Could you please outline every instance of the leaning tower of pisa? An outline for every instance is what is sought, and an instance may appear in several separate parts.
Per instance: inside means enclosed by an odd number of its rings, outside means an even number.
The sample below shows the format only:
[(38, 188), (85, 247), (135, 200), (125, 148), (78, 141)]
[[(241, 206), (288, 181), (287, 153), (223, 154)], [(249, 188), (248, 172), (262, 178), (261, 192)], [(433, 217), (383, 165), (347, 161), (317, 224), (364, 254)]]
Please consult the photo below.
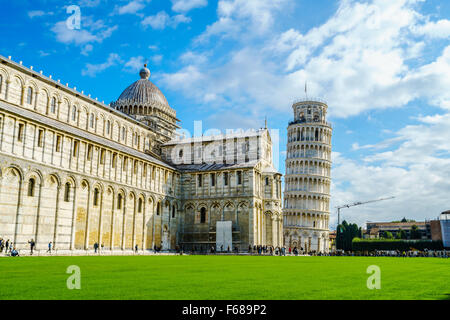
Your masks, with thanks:
[(296, 247), (304, 252), (329, 252), (329, 213), (331, 157), (331, 145), (332, 129), (330, 124), (326, 122), (327, 104), (319, 99), (303, 99), (293, 103), (294, 120), (289, 123), (288, 132), (285, 184), (283, 216), (284, 214), (284, 235), (285, 245), (292, 248)]

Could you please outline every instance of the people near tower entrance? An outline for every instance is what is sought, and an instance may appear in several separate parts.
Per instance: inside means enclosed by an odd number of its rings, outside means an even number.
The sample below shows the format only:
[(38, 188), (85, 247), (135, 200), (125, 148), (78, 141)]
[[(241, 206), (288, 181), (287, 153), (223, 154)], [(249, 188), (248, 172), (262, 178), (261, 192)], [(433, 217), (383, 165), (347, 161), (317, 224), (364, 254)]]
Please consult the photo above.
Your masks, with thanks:
[(221, 252), (223, 252), (223, 245), (221, 245)]
[(135, 253), (139, 252), (138, 251), (138, 244), (136, 244), (135, 247)]
[(289, 249), (289, 255), (291, 255), (292, 251), (290, 246)]
[(105, 250), (104, 249), (104, 243), (102, 243), (101, 246), (101, 251)]
[(0, 253), (3, 252), (4, 246), (4, 240), (2, 239), (0, 239)]
[(48, 244), (48, 248), (47, 252), (50, 253), (51, 253), (52, 249), (52, 242), (49, 242)]
[(94, 252), (97, 253), (98, 251), (99, 246), (97, 242), (95, 242), (94, 245)]
[(298, 251), (297, 247), (294, 247), (293, 252), (295, 256), (298, 256)]
[(286, 248), (283, 246), (281, 249), (281, 255), (286, 256)]
[(35, 247), (35, 243), (34, 239), (32, 239), (29, 241), (28, 242), (30, 245), (30, 255), (33, 255), (33, 252)]

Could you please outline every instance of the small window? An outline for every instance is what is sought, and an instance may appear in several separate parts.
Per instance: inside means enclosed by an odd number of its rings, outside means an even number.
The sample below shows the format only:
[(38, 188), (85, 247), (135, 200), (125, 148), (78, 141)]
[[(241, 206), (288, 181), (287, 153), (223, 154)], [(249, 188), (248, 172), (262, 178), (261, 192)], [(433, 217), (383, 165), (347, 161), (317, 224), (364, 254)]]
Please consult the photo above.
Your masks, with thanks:
[(69, 202), (70, 200), (70, 195), (71, 187), (70, 183), (66, 183), (65, 186), (64, 196), (64, 200), (65, 202)]
[(116, 168), (117, 160), (117, 154), (113, 154), (112, 161), (112, 168)]
[(240, 185), (242, 184), (242, 173), (241, 171), (237, 171), (237, 184)]
[(56, 140), (56, 144), (55, 148), (56, 152), (61, 152), (61, 143), (62, 137), (58, 135), (57, 134)]
[(108, 120), (106, 124), (106, 134), (109, 135), (110, 133), (110, 121)]
[(30, 197), (34, 197), (35, 191), (35, 180), (34, 178), (30, 178), (29, 180), (28, 187), (28, 196)]
[(134, 174), (137, 174), (138, 170), (138, 162), (136, 159), (134, 162)]
[(38, 142), (38, 147), (43, 147), (44, 129), (43, 131), (43, 129), (39, 129), (38, 132), (38, 139), (37, 144)]
[(98, 206), (99, 200), (99, 191), (96, 187), (94, 190), (94, 199), (93, 204), (94, 206)]
[(22, 142), (23, 141), (24, 129), (24, 124), (20, 123), (19, 122), (18, 133), (17, 137), (18, 141)]
[(87, 158), (87, 160), (90, 160), (88, 161), (92, 160), (92, 153), (93, 149), (92, 145), (88, 145)]
[(0, 94), (2, 91), (3, 81), (3, 77), (1, 74), (0, 76)]
[(33, 89), (30, 87), (28, 87), (27, 96), (27, 103), (31, 105), (33, 101)]
[(206, 223), (206, 208), (202, 207), (204, 208), (201, 208), (200, 221), (200, 223)]
[(78, 153), (79, 141), (74, 141), (73, 153), (73, 157), (77, 157)]
[(51, 102), (51, 113), (55, 114), (56, 112), (56, 98), (54, 97), (52, 97)]
[(141, 213), (142, 211), (142, 204), (143, 202), (141, 198), (139, 198), (138, 203), (138, 213)]
[(158, 217), (160, 214), (160, 209), (161, 205), (159, 202), (157, 205), (157, 212), (156, 213)]
[(224, 176), (224, 186), (228, 186), (229, 176), (228, 177), (228, 172), (225, 172), (223, 178)]
[(202, 174), (199, 174), (198, 177), (198, 187), (202, 187), (202, 183), (203, 177), (202, 179)]
[(210, 178), (211, 176), (211, 186), (215, 186), (216, 179), (215, 174), (216, 173), (211, 173)]
[(180, 150), (179, 153), (179, 158), (182, 158), (183, 156), (183, 150)]
[(72, 121), (76, 121), (77, 109), (75, 106), (73, 106), (72, 111)]
[(123, 171), (126, 171), (127, 169), (127, 164), (128, 160), (127, 162), (128, 158), (126, 157), (124, 157), (123, 164)]
[(172, 218), (175, 218), (176, 214), (176, 209), (174, 205), (172, 208)]
[(269, 186), (269, 179), (267, 176), (265, 179), (265, 185), (268, 186)]
[(123, 199), (122, 194), (119, 194), (118, 196), (117, 205), (117, 209), (122, 209), (122, 203)]
[(105, 164), (105, 150), (101, 150), (100, 160), (100, 164)]
[(95, 120), (94, 114), (92, 113), (91, 112), (90, 119), (90, 127), (93, 128), (94, 128)]
[(125, 133), (126, 135), (125, 127), (122, 127), (122, 131), (121, 138), (123, 141), (125, 138)]

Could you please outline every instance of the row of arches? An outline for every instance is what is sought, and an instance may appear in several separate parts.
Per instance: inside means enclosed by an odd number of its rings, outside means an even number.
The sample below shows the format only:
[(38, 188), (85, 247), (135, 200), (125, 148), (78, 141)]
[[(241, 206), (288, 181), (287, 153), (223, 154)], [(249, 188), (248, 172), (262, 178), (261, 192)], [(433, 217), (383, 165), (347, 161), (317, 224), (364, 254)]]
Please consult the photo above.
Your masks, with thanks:
[(330, 179), (326, 178), (322, 178), (290, 177), (285, 178), (285, 191), (289, 192), (292, 191), (299, 191), (312, 192), (329, 194), (330, 192), (331, 183)]
[(296, 158), (318, 158), (327, 160), (331, 161), (331, 147), (326, 146), (310, 145), (296, 145), (292, 146), (288, 146), (287, 151), (287, 159)]
[(288, 129), (288, 143), (295, 142), (311, 141), (318, 142), (323, 142), (321, 143), (331, 144), (331, 138), (332, 134), (330, 128), (317, 127), (311, 126), (298, 125)]
[(50, 241), (57, 250), (83, 250), (91, 248), (95, 242), (107, 250), (131, 250), (137, 246), (140, 250), (161, 246), (164, 239), (164, 234), (168, 232), (168, 249), (176, 240), (176, 231), (170, 234), (171, 226), (177, 224), (179, 203), (174, 199), (167, 199), (144, 191), (103, 184), (95, 180), (81, 179), (56, 173), (44, 173), (36, 169), (23, 170), (15, 165), (0, 169), (0, 209), (2, 221), (7, 222), (0, 224), (0, 237), (11, 240), (18, 249), (27, 248), (29, 239), (34, 239), (38, 249), (44, 249)]
[(286, 194), (284, 201), (285, 205), (284, 208), (287, 209), (311, 210), (325, 212), (329, 211), (330, 200), (328, 195), (304, 195), (300, 194), (294, 195)]
[(160, 111), (160, 108), (156, 107), (148, 106), (139, 106), (135, 105), (133, 106), (120, 106), (116, 107), (117, 110), (126, 114), (130, 115), (134, 115), (149, 116), (147, 115), (155, 116), (161, 118), (170, 123), (174, 122), (173, 118), (169, 117), (165, 112)]
[(286, 167), (286, 175), (295, 174), (318, 175), (322, 176), (329, 177), (331, 173), (331, 163), (323, 161), (319, 161), (287, 160)]
[(295, 227), (296, 228), (288, 228), (284, 235), (284, 240), (286, 245), (292, 248), (296, 248), (303, 253), (318, 252), (329, 252), (329, 236), (327, 232), (323, 232), (313, 231)]
[[(148, 130), (143, 129), (139, 125), (135, 125), (119, 116), (116, 116), (107, 111), (103, 111), (93, 106), (82, 105), (79, 101), (75, 101), (68, 96), (63, 95), (61, 91), (45, 86), (35, 79), (29, 79), (19, 74), (10, 73), (6, 68), (0, 66), (0, 98), (4, 98), (5, 100), (35, 111), (39, 113), (107, 138), (141, 151), (152, 148), (156, 135)], [(139, 136), (139, 142), (134, 136)]]
[(284, 215), (284, 227), (299, 227), (319, 229), (323, 230), (324, 229), (328, 229), (329, 220), (329, 216), (327, 214), (307, 213), (288, 213)]

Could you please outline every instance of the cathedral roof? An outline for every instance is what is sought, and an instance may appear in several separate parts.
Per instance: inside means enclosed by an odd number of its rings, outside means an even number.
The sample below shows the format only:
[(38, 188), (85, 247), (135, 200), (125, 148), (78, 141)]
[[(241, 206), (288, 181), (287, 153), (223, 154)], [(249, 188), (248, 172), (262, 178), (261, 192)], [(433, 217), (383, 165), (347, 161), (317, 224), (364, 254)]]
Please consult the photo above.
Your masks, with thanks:
[(141, 79), (138, 80), (125, 89), (119, 97), (118, 100), (113, 103), (113, 107), (130, 106), (147, 106), (158, 107), (166, 111), (170, 110), (173, 111), (170, 107), (168, 101), (164, 95), (157, 86), (152, 83), (149, 79), (150, 75), (150, 71), (147, 67), (147, 65), (144, 65), (144, 68), (140, 70), (140, 75)]

